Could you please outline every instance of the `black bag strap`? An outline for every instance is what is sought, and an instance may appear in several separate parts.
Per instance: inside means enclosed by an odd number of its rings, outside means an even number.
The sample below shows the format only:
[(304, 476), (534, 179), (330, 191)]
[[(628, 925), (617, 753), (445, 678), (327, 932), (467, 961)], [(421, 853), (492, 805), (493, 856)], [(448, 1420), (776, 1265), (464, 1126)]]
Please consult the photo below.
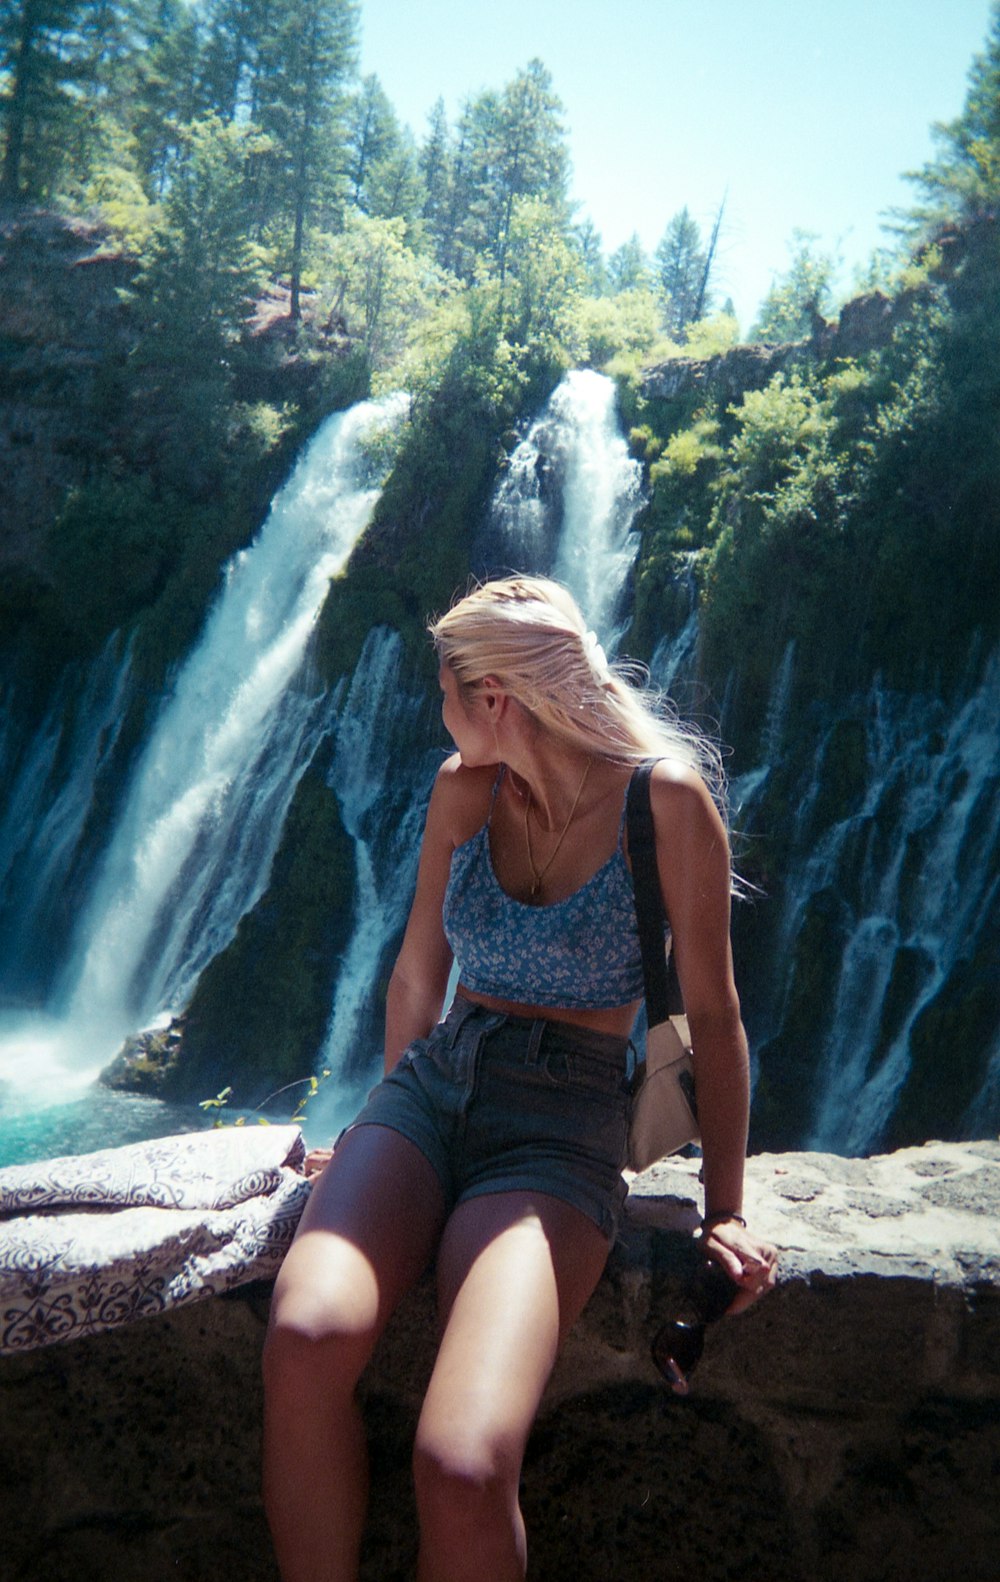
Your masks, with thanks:
[(629, 849), (642, 961), (648, 1025), (652, 1027), (675, 1015), (684, 1014), (683, 1000), (672, 951), (668, 963), (664, 946), (664, 934), (668, 924), (663, 902), (656, 860), (655, 835), (650, 798), (650, 779), (655, 759), (637, 765), (629, 783), (626, 806)]

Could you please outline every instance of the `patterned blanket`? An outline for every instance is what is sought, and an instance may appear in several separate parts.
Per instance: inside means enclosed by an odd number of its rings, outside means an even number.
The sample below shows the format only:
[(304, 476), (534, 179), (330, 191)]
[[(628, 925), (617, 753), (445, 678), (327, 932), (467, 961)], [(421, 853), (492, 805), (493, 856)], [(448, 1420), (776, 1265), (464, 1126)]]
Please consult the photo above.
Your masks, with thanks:
[(16, 1352), (89, 1334), (227, 1290), (252, 1279), (273, 1277), (290, 1243), (310, 1189), (300, 1169), (306, 1149), (297, 1125), (216, 1129), (0, 1169), (0, 1352)]

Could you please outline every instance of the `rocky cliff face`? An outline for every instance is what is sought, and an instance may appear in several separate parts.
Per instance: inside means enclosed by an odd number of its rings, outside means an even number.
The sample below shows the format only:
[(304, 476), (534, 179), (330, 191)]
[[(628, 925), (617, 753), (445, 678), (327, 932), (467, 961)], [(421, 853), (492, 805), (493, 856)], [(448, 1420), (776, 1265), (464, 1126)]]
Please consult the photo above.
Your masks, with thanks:
[(817, 315), (810, 338), (798, 342), (776, 345), (766, 343), (741, 345), (707, 359), (676, 357), (651, 366), (643, 375), (642, 392), (647, 398), (666, 401), (709, 394), (730, 403), (739, 402), (747, 391), (763, 389), (775, 375), (803, 361), (856, 358), (888, 344), (896, 327), (908, 315), (911, 299), (904, 294), (893, 299), (880, 291), (871, 291), (851, 300), (843, 307), (836, 321), (828, 321)]
[[(634, 1182), (624, 1235), (554, 1374), (527, 1456), (523, 1494), (530, 1541), (530, 1576), (555, 1582), (635, 1582), (635, 1578), (813, 1582), (994, 1582), (1000, 1527), (993, 1487), (1000, 1448), (1000, 1261), (995, 1240), (1000, 1197), (1000, 1143), (935, 1144), (865, 1161), (818, 1155), (764, 1155), (749, 1161), (747, 1214), (782, 1250), (779, 1289), (750, 1313), (712, 1328), (690, 1397), (669, 1395), (648, 1359), (649, 1337), (674, 1307), (690, 1260), (698, 1194), (695, 1161), (669, 1160)], [(7, 1582), (96, 1582), (111, 1573), (125, 1582), (276, 1581), (258, 1495), (259, 1362), (268, 1292), (250, 1287), (243, 1293), (0, 1363), (0, 1510)], [(405, 1303), (383, 1341), (364, 1389), (376, 1495), (362, 1574), (367, 1582), (402, 1582), (412, 1574), (415, 1535), (408, 1465), (413, 1430), (435, 1343), (430, 1281)]]

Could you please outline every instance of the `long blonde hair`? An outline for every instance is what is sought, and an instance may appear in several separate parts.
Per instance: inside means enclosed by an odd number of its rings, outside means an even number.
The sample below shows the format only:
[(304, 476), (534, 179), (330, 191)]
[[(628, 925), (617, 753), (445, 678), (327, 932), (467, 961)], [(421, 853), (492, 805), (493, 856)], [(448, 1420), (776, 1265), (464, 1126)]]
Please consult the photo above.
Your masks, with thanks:
[(639, 667), (608, 661), (572, 595), (558, 583), (547, 578), (519, 576), (485, 582), (463, 597), (428, 627), (439, 659), (454, 673), (461, 694), (467, 697), (490, 676), (546, 731), (570, 748), (616, 762), (635, 763), (651, 757), (669, 757), (700, 772), (721, 807), (725, 799), (720, 751), (701, 732), (681, 722), (663, 696), (635, 683)]

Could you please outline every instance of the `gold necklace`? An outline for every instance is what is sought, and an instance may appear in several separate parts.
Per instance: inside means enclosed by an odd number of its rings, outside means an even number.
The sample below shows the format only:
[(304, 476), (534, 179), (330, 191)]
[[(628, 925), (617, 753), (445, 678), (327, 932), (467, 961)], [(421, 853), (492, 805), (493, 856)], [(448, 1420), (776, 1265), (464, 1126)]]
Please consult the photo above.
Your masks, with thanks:
[(533, 898), (538, 895), (543, 879), (556, 857), (573, 820), (588, 777), (592, 759), (588, 758), (581, 781), (565, 824), (549, 857), (540, 870), (535, 868), (530, 839), (529, 814), (532, 800), (530, 784), (527, 788), (524, 813), (524, 826), (527, 855), (533, 882), (529, 894)]

